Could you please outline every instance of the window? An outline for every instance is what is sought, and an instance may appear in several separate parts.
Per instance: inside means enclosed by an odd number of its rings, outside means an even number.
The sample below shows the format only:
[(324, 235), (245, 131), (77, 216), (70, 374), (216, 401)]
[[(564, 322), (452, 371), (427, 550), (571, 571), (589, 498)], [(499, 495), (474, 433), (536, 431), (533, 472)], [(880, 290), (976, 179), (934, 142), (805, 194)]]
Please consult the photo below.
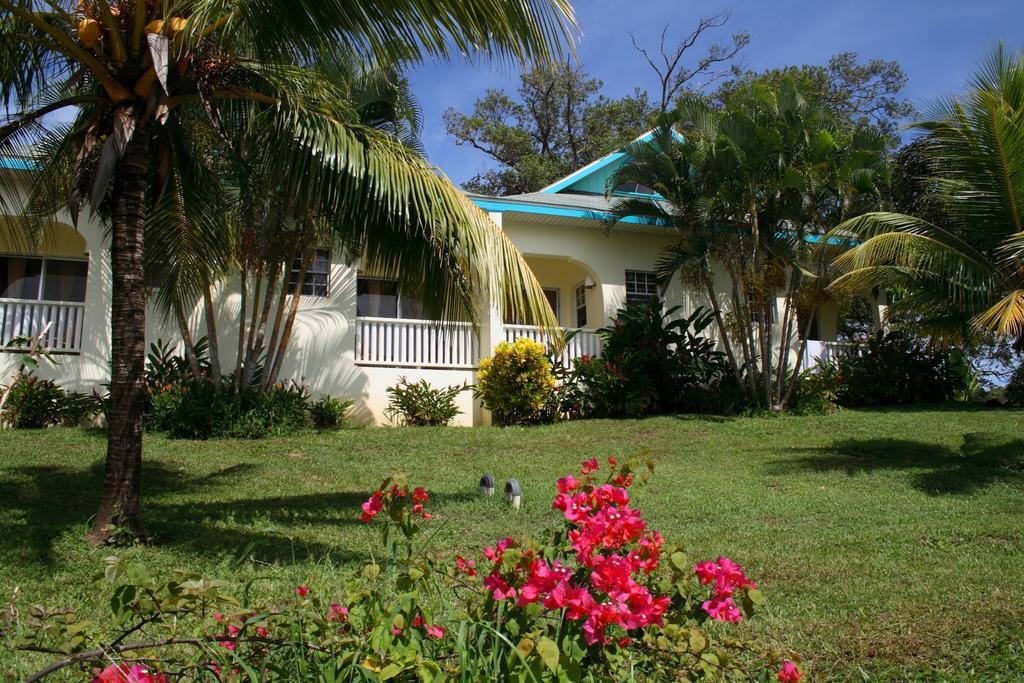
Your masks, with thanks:
[(659, 298), (659, 289), (655, 273), (640, 271), (632, 271), (628, 270), (625, 272), (626, 300), (626, 304), (645, 303)]
[[(329, 289), (330, 261), (330, 252), (326, 250), (317, 250), (306, 272), (301, 294), (304, 296), (327, 297)], [(294, 261), (289, 277), (288, 294), (295, 294), (303, 259), (299, 258)]]
[(32, 257), (0, 256), (0, 298), (69, 302), (81, 303), (85, 301), (86, 286), (88, 265), (86, 261)]
[(654, 190), (647, 186), (636, 182), (628, 182), (622, 184), (615, 189), (616, 193), (634, 194), (653, 195), (657, 194)]
[(420, 320), (425, 319), (424, 309), (420, 301), (411, 296), (398, 294), (398, 281), (388, 279), (359, 276), (357, 280), (357, 317), (399, 318)]
[(587, 324), (586, 287), (584, 283), (580, 283), (575, 289), (574, 293), (576, 316), (576, 327), (581, 328), (585, 327)]
[(544, 288), (543, 291), (549, 305), (557, 321), (560, 317), (559, 306), (559, 289)]

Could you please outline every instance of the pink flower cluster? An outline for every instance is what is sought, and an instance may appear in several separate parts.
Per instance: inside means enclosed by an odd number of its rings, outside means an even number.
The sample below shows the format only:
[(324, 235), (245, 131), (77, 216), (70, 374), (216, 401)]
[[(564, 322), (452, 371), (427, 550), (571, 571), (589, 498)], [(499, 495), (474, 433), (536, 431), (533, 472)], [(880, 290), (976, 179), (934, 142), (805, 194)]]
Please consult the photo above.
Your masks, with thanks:
[[(494, 564), (483, 582), (494, 600), (514, 600), (520, 606), (538, 602), (550, 610), (564, 610), (568, 619), (583, 622), (584, 639), (589, 645), (612, 642), (605, 632), (613, 625), (627, 631), (662, 623), (671, 598), (654, 596), (647, 587), (637, 581), (637, 576), (651, 573), (658, 566), (663, 539), (659, 533), (648, 530), (638, 511), (629, 507), (628, 487), (633, 477), (620, 473), (612, 457), (612, 483), (593, 485), (591, 475), (600, 468), (595, 458), (584, 462), (581, 472), (583, 481), (570, 476), (558, 480), (554, 508), (561, 511), (569, 527), (568, 536), (583, 578), (574, 580), (574, 570), (557, 561), (550, 564), (531, 550), (521, 552), (521, 560), (508, 569), (503, 560), (508, 548), (518, 548), (514, 539), (507, 538), (484, 550), (484, 557)], [(620, 643), (628, 644), (629, 638), (622, 637)]]
[(424, 504), (429, 501), (429, 493), (422, 487), (417, 487), (410, 493), (407, 486), (403, 487), (392, 485), (389, 490), (379, 489), (372, 494), (370, 498), (362, 504), (362, 513), (359, 520), (365, 524), (370, 523), (384, 508), (386, 503), (398, 499), (404, 499), (408, 496), (412, 502), (411, 510), (412, 514), (421, 516), (425, 521), (431, 519), (432, 515), (424, 511)]
[(123, 662), (119, 664), (111, 664), (101, 671), (96, 669), (91, 683), (169, 683), (169, 678), (162, 673), (152, 672), (142, 665), (137, 663)]
[[(424, 620), (421, 614), (417, 613), (413, 619), (411, 625), (414, 628), (423, 629), (426, 634), (432, 638), (437, 639), (441, 639), (445, 636), (446, 630), (441, 626), (437, 624), (433, 624), (427, 625)], [(392, 635), (399, 636), (403, 633), (403, 628), (396, 625), (391, 628)]]
[(797, 683), (802, 677), (802, 673), (793, 662), (787, 660), (783, 660), (782, 665), (777, 675), (777, 680), (783, 683)]
[(714, 619), (727, 622), (739, 622), (742, 617), (741, 613), (732, 596), (736, 588), (756, 588), (756, 583), (744, 576), (741, 566), (726, 557), (719, 557), (716, 562), (708, 561), (700, 562), (695, 566), (694, 570), (701, 584), (705, 585), (713, 584), (714, 596), (702, 604), (703, 609)]

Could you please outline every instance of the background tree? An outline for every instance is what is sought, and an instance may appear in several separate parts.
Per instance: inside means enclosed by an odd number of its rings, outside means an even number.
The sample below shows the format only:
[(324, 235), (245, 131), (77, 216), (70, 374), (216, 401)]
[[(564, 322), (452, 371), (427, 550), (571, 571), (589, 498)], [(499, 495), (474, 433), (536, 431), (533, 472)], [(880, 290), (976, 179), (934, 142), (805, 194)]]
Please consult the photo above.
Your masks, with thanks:
[[(28, 213), (44, 220), (65, 202), (75, 220), (83, 199), (110, 224), (113, 293), (111, 309), (112, 375), (104, 490), (89, 538), (104, 541), (117, 527), (145, 537), (140, 510), (145, 313), (144, 229), (172, 179), (172, 168), (199, 170), (210, 165), (191, 132), (198, 126), (226, 141), (232, 128), (247, 124), (257, 129), (256, 146), (273, 156), (272, 164), (290, 182), (281, 188), (284, 202), (314, 206), (335, 225), (353, 224), (382, 249), (398, 248), (396, 262), (420, 260), (425, 269), (458, 251), (491, 286), (511, 286), (514, 299), (544, 316), (539, 288), (510, 245), (460, 193), (393, 138), (359, 123), (346, 96), (307, 64), (318, 56), (344, 51), (372, 63), (476, 52), (525, 60), (555, 55), (572, 28), (572, 9), (562, 0), (520, 3), (435, 1), (428, 9), (407, 0), (383, 1), (369, 14), (351, 0), (301, 3), (226, 4), (218, 0), (139, 1), (0, 0), (0, 89), (6, 103), (16, 102), (15, 111), (0, 124), (0, 154), (22, 144), (35, 145), (37, 169)], [(210, 195), (181, 193), (200, 230), (216, 229)], [(5, 213), (22, 213), (22, 206), (7, 206), (19, 196), (9, 177), (1, 176), (0, 202)], [(466, 279), (449, 277), (436, 282), (453, 303), (465, 289)], [(72, 124), (47, 128), (45, 116), (65, 108), (77, 112)], [(40, 220), (25, 226), (38, 231)]]
[(806, 99), (827, 109), (835, 116), (836, 123), (852, 129), (865, 125), (877, 127), (886, 135), (892, 147), (899, 142), (898, 130), (901, 122), (914, 114), (915, 109), (912, 103), (900, 95), (908, 80), (899, 62), (893, 60), (875, 59), (861, 61), (856, 52), (844, 52), (835, 55), (824, 65), (789, 66), (758, 72), (748, 71), (723, 83), (713, 97), (720, 103), (727, 102), (734, 93), (753, 83), (761, 83), (771, 88), (778, 88), (787, 80), (791, 80)]
[[(824, 299), (820, 282), (828, 276), (828, 260), (821, 255), (830, 245), (810, 238), (878, 198), (877, 186), (885, 177), (884, 141), (879, 133), (866, 127), (848, 135), (833, 125), (831, 113), (803, 98), (792, 80), (775, 90), (757, 82), (736, 92), (724, 109), (716, 109), (700, 98), (691, 98), (676, 112), (662, 118), (652, 140), (635, 143), (626, 149), (631, 159), (608, 180), (608, 195), (623, 182), (636, 182), (654, 189), (661, 197), (616, 198), (609, 226), (630, 216), (654, 219), (677, 228), (680, 241), (664, 253), (658, 268), (664, 282), (679, 274), (706, 294), (715, 312), (719, 335), (736, 376), (747, 388), (751, 403), (767, 408), (783, 406), (790, 398), (807, 334), (804, 330), (795, 368), (791, 368), (790, 350), (797, 337), (798, 305), (803, 304), (810, 320)], [(719, 266), (728, 275), (728, 292), (719, 292), (713, 276)], [(781, 313), (776, 303), (779, 297), (784, 297)]]
[(883, 286), (905, 293), (891, 307), (916, 313), (933, 341), (956, 343), (977, 332), (987, 332), (1018, 341), (1024, 336), (1024, 83), (1024, 53), (1009, 53), (1001, 46), (978, 69), (966, 94), (941, 100), (933, 108), (928, 119), (915, 125), (925, 134), (918, 148), (923, 159), (921, 166), (929, 172), (904, 204), (922, 214), (868, 213), (845, 222), (835, 230), (858, 236), (862, 243), (838, 258), (836, 264), (845, 273), (836, 285)]
[(517, 98), (502, 90), (490, 90), (475, 103), (471, 113), (463, 114), (450, 107), (444, 114), (446, 129), (459, 146), (468, 146), (481, 151), (498, 164), (498, 168), (480, 173), (462, 184), (467, 191), (497, 196), (537, 191), (555, 180), (628, 143), (649, 128), (652, 109), (646, 94), (638, 90), (622, 98), (610, 99), (601, 94), (602, 82), (590, 76), (581, 68), (564, 62), (537, 67), (522, 75)]

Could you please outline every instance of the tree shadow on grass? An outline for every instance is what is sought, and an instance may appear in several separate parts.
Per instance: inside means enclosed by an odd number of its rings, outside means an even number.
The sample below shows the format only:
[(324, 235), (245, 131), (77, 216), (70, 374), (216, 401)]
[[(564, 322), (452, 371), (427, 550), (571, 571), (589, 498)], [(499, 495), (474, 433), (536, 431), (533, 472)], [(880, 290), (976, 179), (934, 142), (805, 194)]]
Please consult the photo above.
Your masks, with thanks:
[(960, 448), (956, 450), (932, 443), (900, 439), (848, 439), (835, 442), (831, 447), (806, 449), (790, 449), (790, 452), (811, 453), (801, 458), (771, 461), (769, 471), (775, 474), (786, 474), (795, 470), (826, 471), (843, 471), (849, 475), (880, 470), (915, 470), (912, 482), (914, 487), (930, 495), (967, 495), (1001, 481), (1018, 481), (1024, 483), (1024, 440), (1011, 438), (1004, 434), (969, 433), (964, 435)]
[[(189, 555), (217, 559), (231, 559), (243, 554), (271, 563), (285, 564), (329, 557), (337, 561), (356, 561), (365, 556), (334, 544), (298, 538), (290, 531), (295, 527), (337, 528), (358, 523), (359, 506), (371, 492), (331, 492), (255, 498), (244, 494), (255, 489), (251, 483), (241, 488), (240, 480), (265, 467), (259, 464), (242, 463), (210, 473), (195, 475), (156, 461), (143, 462), (143, 518), (155, 544)], [(64, 532), (79, 530), (83, 536), (98, 503), (104, 473), (101, 461), (86, 469), (56, 466), (30, 466), (10, 468), (0, 474), (0, 517), (7, 519), (7, 532), (0, 535), (0, 559), (7, 563), (55, 564), (54, 543)], [(439, 494), (431, 497), (436, 503), (458, 502), (475, 498), (474, 492), (452, 495)], [(203, 493), (203, 500), (187, 500), (196, 493)]]

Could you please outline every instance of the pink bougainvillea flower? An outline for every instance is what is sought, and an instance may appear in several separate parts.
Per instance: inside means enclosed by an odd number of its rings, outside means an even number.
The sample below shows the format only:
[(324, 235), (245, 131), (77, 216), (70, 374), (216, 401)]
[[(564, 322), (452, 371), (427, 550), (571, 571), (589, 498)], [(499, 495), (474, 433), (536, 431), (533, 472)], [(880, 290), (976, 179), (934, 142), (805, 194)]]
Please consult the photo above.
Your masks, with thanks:
[(777, 675), (777, 680), (783, 683), (797, 683), (802, 677), (802, 673), (793, 662), (787, 660), (783, 660), (782, 665)]
[(402, 628), (397, 626), (393, 626), (390, 630), (393, 635), (397, 636), (401, 635), (403, 629)]
[(301, 598), (305, 598), (309, 593), (309, 589), (307, 585), (303, 584), (298, 586), (297, 586), (295, 591), (297, 595)]
[(383, 508), (383, 495), (381, 491), (375, 491), (369, 499), (362, 504), (362, 513), (360, 517), (360, 521), (365, 524), (371, 521), (380, 513)]
[(726, 622), (739, 622), (742, 616), (740, 611), (734, 602), (732, 597), (716, 597), (704, 602), (702, 605), (703, 609), (715, 620)]
[(581, 471), (583, 475), (588, 475), (598, 470), (599, 466), (598, 462), (596, 458), (592, 458), (583, 462)]
[(428, 502), (429, 498), (428, 492), (422, 487), (416, 487), (412, 494), (412, 498), (415, 503), (423, 503)]
[(343, 606), (338, 603), (330, 603), (328, 613), (326, 619), (328, 621), (345, 621), (349, 613), (348, 608)]
[(111, 664), (101, 671), (96, 670), (92, 683), (168, 683), (169, 679), (164, 674), (150, 671), (142, 665), (124, 662), (119, 664)]
[(573, 492), (580, 487), (580, 483), (576, 478), (571, 475), (561, 478), (556, 481), (556, 486), (559, 492), (563, 494), (568, 494)]
[(475, 560), (467, 560), (459, 554), (455, 558), (455, 563), (457, 571), (472, 577), (472, 576), (476, 576), (477, 572), (475, 568)]
[(435, 624), (429, 626), (425, 629), (427, 634), (431, 637), (437, 639), (442, 639), (445, 635), (445, 629), (441, 626)]

